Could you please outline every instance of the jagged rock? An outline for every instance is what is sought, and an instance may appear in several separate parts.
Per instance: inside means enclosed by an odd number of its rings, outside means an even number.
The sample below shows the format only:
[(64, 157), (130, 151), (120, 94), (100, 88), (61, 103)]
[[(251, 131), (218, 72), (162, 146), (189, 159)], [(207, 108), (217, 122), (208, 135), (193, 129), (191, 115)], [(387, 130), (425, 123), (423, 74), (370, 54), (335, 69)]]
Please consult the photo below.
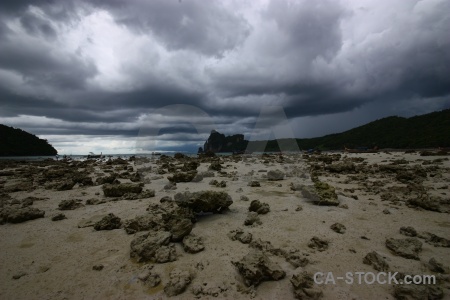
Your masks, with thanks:
[(355, 164), (351, 162), (345, 161), (346, 162), (342, 162), (330, 164), (326, 166), (325, 167), (326, 170), (333, 173), (351, 173), (355, 172), (356, 168)]
[(71, 180), (67, 180), (63, 182), (62, 182), (56, 186), (56, 189), (59, 191), (71, 190), (74, 186), (77, 183)]
[(101, 220), (94, 224), (94, 229), (98, 231), (103, 230), (109, 230), (118, 229), (121, 227), (122, 223), (120, 218), (111, 213), (109, 213), (109, 214), (102, 218)]
[(230, 231), (228, 234), (228, 237), (233, 241), (238, 240), (242, 243), (245, 244), (249, 244), (252, 240), (252, 234), (248, 232), (244, 232), (242, 229), (238, 228), (238, 229)]
[(419, 260), (418, 254), (422, 249), (422, 243), (417, 238), (413, 238), (399, 239), (390, 238), (386, 240), (386, 247), (396, 254), (405, 258)]
[(331, 206), (335, 206), (340, 205), (334, 188), (326, 183), (318, 181), (316, 181), (313, 186), (297, 186), (294, 188), (300, 188), (303, 196), (304, 197), (310, 200), (315, 204), (318, 205)]
[(417, 232), (413, 227), (407, 226), (409, 227), (401, 227), (400, 230), (400, 234), (402, 234), (406, 236), (412, 237), (416, 237), (417, 236)]
[(176, 183), (174, 182), (170, 182), (164, 186), (164, 190), (173, 190), (177, 189)]
[(428, 232), (424, 232), (417, 237), (421, 238), (425, 239), (426, 243), (430, 244), (436, 247), (450, 247), (450, 240), (447, 239)]
[(197, 173), (196, 171), (190, 171), (188, 172), (178, 172), (172, 175), (173, 176), (168, 176), (167, 179), (171, 182), (179, 183), (182, 182), (190, 182), (196, 177)]
[(91, 199), (87, 199), (85, 203), (87, 205), (95, 205), (100, 204), (101, 200), (100, 199), (92, 198)]
[(257, 181), (250, 181), (248, 184), (248, 186), (253, 187), (259, 187), (261, 186), (259, 182)]
[(399, 285), (394, 285), (394, 292), (393, 294), (396, 299), (401, 300), (407, 300), (412, 299), (416, 300), (429, 299), (442, 299), (444, 295), (442, 290), (439, 286), (425, 285), (419, 285), (413, 284), (403, 285), (397, 284)]
[(69, 199), (71, 200), (62, 200), (58, 205), (58, 209), (61, 210), (73, 210), (83, 206), (83, 205), (80, 201), (82, 200)]
[(283, 180), (285, 175), (284, 172), (283, 172), (279, 170), (271, 170), (267, 172), (267, 179), (270, 181), (274, 181)]
[(110, 197), (119, 197), (123, 196), (128, 193), (133, 193), (137, 194), (142, 192), (143, 186), (143, 184), (122, 183), (124, 184), (104, 184), (102, 188), (105, 196)]
[(131, 241), (130, 248), (131, 248), (130, 255), (131, 258), (136, 258), (140, 262), (144, 262), (148, 261), (160, 263), (174, 261), (177, 259), (176, 255), (176, 251), (174, 245), (170, 243), (171, 237), (171, 233), (166, 231), (151, 231), (151, 232), (140, 234), (134, 239)]
[(98, 185), (107, 184), (105, 183), (111, 184), (116, 183), (116, 179), (118, 175), (119, 174), (111, 174), (109, 176), (99, 177), (96, 180), (96, 184)]
[(290, 280), (291, 284), (293, 285), (295, 298), (300, 299), (321, 299), (323, 296), (323, 292), (313, 285), (315, 285), (313, 278), (308, 272), (304, 271), (300, 273), (294, 274)]
[(96, 271), (100, 271), (104, 269), (104, 265), (100, 264), (96, 265), (95, 265), (91, 268)]
[(212, 179), (209, 183), (209, 185), (214, 185), (214, 186), (218, 184), (218, 181), (216, 179)]
[(292, 250), (286, 251), (283, 254), (284, 258), (285, 256), (286, 261), (296, 268), (301, 267), (305, 267), (309, 262), (309, 260), (305, 257), (302, 256), (299, 250), (295, 249), (290, 249)]
[(427, 265), (429, 269), (433, 272), (440, 273), (444, 273), (442, 274), (448, 273), (443, 264), (438, 262), (435, 258), (431, 258), (428, 263)]
[(260, 220), (258, 213), (254, 212), (249, 212), (243, 224), (247, 226), (255, 224), (257, 225), (261, 225), (263, 223)]
[(363, 262), (364, 264), (371, 265), (375, 270), (380, 271), (386, 271), (389, 269), (389, 265), (388, 264), (381, 255), (374, 251), (373, 251), (369, 253), (364, 257)]
[(258, 250), (252, 249), (248, 254), (244, 256), (242, 260), (237, 262), (232, 262), (238, 269), (238, 270), (244, 278), (244, 281), (247, 286), (257, 286), (261, 282), (267, 280), (279, 280), (285, 277), (286, 273), (279, 265), (271, 261), (262, 251)]
[(149, 215), (142, 215), (138, 216), (133, 219), (126, 220), (123, 225), (125, 230), (128, 234), (133, 234), (140, 231), (153, 230), (157, 230), (159, 229), (162, 222), (161, 218), (156, 217), (152, 214), (147, 214)]
[(182, 241), (183, 247), (184, 250), (189, 253), (197, 253), (204, 250), (205, 246), (204, 248), (203, 239), (201, 238), (191, 234), (184, 237)]
[(201, 191), (192, 193), (190, 192), (178, 193), (173, 197), (178, 206), (192, 209), (195, 213), (204, 212), (211, 212), (215, 213), (220, 212), (226, 209), (233, 203), (232, 198), (228, 194), (224, 192), (206, 191)]
[(14, 223), (21, 223), (29, 220), (33, 220), (39, 218), (43, 218), (45, 214), (45, 211), (36, 208), (30, 207), (19, 208), (13, 207), (5, 207), (0, 210), (0, 224), (5, 222)]
[(270, 208), (268, 204), (266, 203), (262, 203), (258, 200), (253, 200), (250, 205), (249, 207), (249, 211), (251, 211), (255, 212), (259, 214), (267, 214), (270, 210)]
[(184, 292), (189, 284), (191, 283), (192, 277), (192, 276), (189, 271), (185, 271), (177, 268), (170, 272), (170, 279), (169, 281), (164, 288), (164, 291), (169, 297), (178, 295)]
[(175, 242), (180, 241), (186, 236), (190, 233), (193, 227), (193, 224), (190, 219), (184, 218), (174, 218), (172, 219), (171, 219), (168, 225), (169, 231), (171, 232), (172, 236), (171, 240)]
[(346, 229), (346, 228), (343, 224), (339, 223), (335, 223), (331, 225), (330, 228), (334, 231), (341, 234), (345, 233)]
[(202, 176), (204, 177), (202, 178), (214, 177), (215, 175), (213, 171), (205, 171), (199, 174)]
[(408, 199), (407, 201), (407, 205), (411, 207), (419, 207), (424, 209), (427, 210), (439, 212), (443, 212), (443, 210), (440, 205), (440, 201), (439, 197), (429, 196), (425, 195), (420, 197)]
[(208, 168), (208, 169), (217, 171), (221, 171), (222, 167), (223, 166), (219, 163), (221, 162), (213, 162)]
[(328, 241), (321, 239), (315, 236), (310, 240), (309, 244), (308, 242), (308, 247), (315, 249), (321, 252), (327, 250), (328, 248)]
[(66, 214), (60, 213), (57, 214), (51, 217), (51, 220), (54, 221), (59, 221), (65, 219), (67, 219), (65, 215)]
[(203, 175), (197, 173), (193, 179), (192, 178), (191, 182), (198, 182), (202, 181), (204, 177), (203, 176)]
[(143, 272), (137, 277), (144, 283), (144, 285), (150, 288), (156, 287), (157, 286), (161, 283), (161, 279), (159, 275), (150, 271), (151, 270), (147, 270)]

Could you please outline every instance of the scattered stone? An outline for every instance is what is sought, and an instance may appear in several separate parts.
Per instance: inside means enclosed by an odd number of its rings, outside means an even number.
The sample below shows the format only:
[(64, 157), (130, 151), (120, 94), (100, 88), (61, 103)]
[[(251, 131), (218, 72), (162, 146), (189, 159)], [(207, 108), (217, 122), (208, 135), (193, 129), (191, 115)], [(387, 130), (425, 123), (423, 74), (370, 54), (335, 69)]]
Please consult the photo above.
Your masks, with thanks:
[(169, 297), (178, 295), (184, 292), (189, 284), (191, 283), (192, 277), (192, 276), (189, 271), (185, 271), (177, 268), (170, 272), (170, 279), (169, 281), (164, 288), (164, 291)]
[(345, 233), (346, 229), (346, 227), (342, 224), (338, 223), (334, 223), (334, 224), (330, 226), (331, 229), (337, 233), (341, 234)]
[(297, 211), (302, 211), (303, 210), (303, 206), (301, 205), (297, 205), (296, 209), (294, 210)]
[(412, 237), (416, 237), (417, 236), (417, 232), (413, 227), (407, 226), (409, 227), (401, 227), (400, 230), (400, 234), (402, 234), (406, 236)]
[(436, 247), (450, 247), (450, 240), (436, 235), (428, 232), (424, 232), (417, 237), (421, 238), (425, 239), (426, 243), (430, 244)]
[(334, 187), (324, 182), (316, 181), (313, 186), (307, 186), (295, 187), (301, 189), (302, 196), (310, 200), (317, 205), (332, 206), (336, 206), (340, 204), (339, 203)]
[(433, 272), (446, 274), (447, 273), (448, 273), (442, 263), (439, 263), (435, 258), (431, 258), (428, 263), (427, 265), (429, 269)]
[(259, 182), (260, 181), (250, 181), (248, 184), (248, 186), (253, 187), (259, 187), (261, 186)]
[(371, 265), (375, 270), (380, 271), (386, 271), (389, 269), (389, 265), (388, 264), (383, 257), (376, 252), (374, 251), (373, 251), (369, 253), (364, 257), (363, 262), (364, 264)]
[(123, 196), (128, 193), (132, 193), (137, 194), (141, 193), (143, 188), (143, 184), (121, 183), (123, 184), (104, 184), (102, 188), (105, 196), (108, 197), (119, 197)]
[(61, 210), (73, 210), (84, 206), (81, 202), (81, 200), (69, 199), (71, 200), (62, 200), (58, 205), (58, 209)]
[(299, 250), (295, 249), (291, 249), (293, 250), (286, 251), (283, 255), (285, 257), (286, 261), (296, 268), (301, 267), (305, 267), (309, 262), (309, 260), (305, 257), (302, 256)]
[(381, 212), (383, 212), (383, 214), (391, 214), (391, 212), (387, 209), (385, 209)]
[(428, 299), (442, 299), (444, 295), (442, 290), (440, 287), (431, 285), (419, 285), (413, 284), (405, 285), (396, 284), (394, 287), (394, 292), (393, 294), (395, 298), (400, 300), (413, 299), (417, 300)]
[(192, 209), (195, 213), (206, 212), (210, 212), (217, 213), (222, 211), (228, 208), (233, 202), (231, 197), (225, 192), (205, 191), (201, 191), (192, 193), (190, 192), (178, 193), (173, 197), (178, 206)]
[(65, 219), (66, 219), (68, 218), (64, 215), (66, 214), (60, 213), (53, 215), (51, 218), (52, 221), (59, 221)]
[(329, 245), (328, 241), (321, 239), (315, 236), (310, 240), (309, 244), (308, 242), (308, 247), (314, 249), (315, 249), (321, 252), (327, 250)]
[(98, 231), (103, 230), (109, 230), (118, 229), (121, 227), (122, 223), (120, 218), (111, 213), (110, 213), (104, 217), (99, 221), (94, 224), (94, 229)]
[(237, 240), (244, 244), (249, 244), (252, 240), (252, 234), (248, 232), (243, 231), (242, 229), (238, 228), (238, 229), (230, 231), (228, 234), (228, 237), (233, 241)]
[(244, 222), (244, 225), (249, 226), (254, 224), (256, 225), (260, 225), (263, 223), (260, 220), (258, 213), (254, 212), (249, 212)]
[(423, 195), (423, 196), (415, 198), (408, 199), (407, 204), (408, 206), (413, 207), (419, 207), (424, 209), (427, 210), (439, 212), (443, 212), (443, 210), (440, 206), (440, 198), (438, 197)]
[(203, 239), (192, 234), (184, 237), (182, 241), (183, 247), (183, 248), (186, 252), (194, 254), (204, 250), (204, 248)]
[(180, 241), (191, 232), (192, 228), (193, 228), (193, 224), (190, 219), (186, 218), (174, 218), (169, 221), (169, 223), (167, 227), (171, 230), (168, 230), (171, 232), (172, 236), (171, 240), (175, 242)]
[(175, 182), (170, 182), (164, 186), (164, 190), (176, 190), (177, 188), (177, 187)]
[(28, 275), (28, 273), (21, 271), (23, 272), (20, 272), (12, 276), (12, 278), (16, 280), (19, 279), (24, 276)]
[(174, 245), (170, 243), (171, 237), (171, 233), (166, 231), (158, 231), (154, 232), (150, 232), (142, 234), (138, 234), (136, 238), (131, 241), (130, 248), (131, 248), (130, 255), (131, 258), (136, 258), (140, 262), (144, 262), (149, 261), (153, 262), (162, 263), (174, 261), (177, 259), (176, 252)]
[(242, 195), (240, 198), (241, 201), (249, 201), (249, 198), (246, 196)]
[(95, 265), (91, 268), (96, 271), (100, 271), (103, 270), (104, 266), (105, 265), (100, 264), (96, 265)]
[(139, 280), (141, 280), (147, 287), (152, 288), (157, 286), (161, 283), (161, 279), (159, 275), (150, 271), (151, 270), (146, 270), (138, 276)]
[(30, 207), (19, 208), (13, 207), (5, 207), (0, 210), (0, 224), (7, 222), (12, 223), (19, 223), (44, 217), (45, 211), (36, 208)]
[(244, 281), (247, 286), (257, 286), (261, 282), (267, 280), (279, 280), (285, 277), (286, 273), (283, 271), (279, 265), (271, 261), (262, 251), (258, 250), (252, 249), (248, 254), (244, 256), (242, 260), (237, 262), (232, 262), (238, 269), (238, 270), (244, 278)]
[(249, 211), (254, 212), (255, 212), (258, 214), (267, 214), (270, 210), (270, 208), (268, 204), (266, 203), (262, 203), (258, 200), (253, 200), (250, 205), (249, 210)]
[(179, 183), (182, 182), (190, 182), (196, 177), (197, 173), (196, 171), (190, 171), (188, 172), (178, 172), (172, 175), (173, 176), (168, 176), (167, 179), (171, 182)]
[(267, 179), (270, 181), (274, 181), (283, 180), (285, 175), (282, 171), (278, 170), (271, 170), (267, 172)]
[(208, 168), (209, 170), (220, 171), (221, 171), (222, 167), (222, 165), (218, 162), (213, 162)]
[(323, 296), (323, 292), (315, 286), (313, 278), (308, 272), (304, 271), (300, 273), (294, 274), (290, 280), (291, 284), (293, 285), (295, 298), (300, 299), (321, 299)]
[(61, 191), (71, 190), (74, 186), (77, 183), (71, 180), (67, 180), (59, 184), (56, 188), (56, 190)]
[(398, 239), (390, 238), (386, 240), (386, 247), (396, 254), (405, 258), (419, 260), (418, 254), (422, 251), (422, 242), (416, 238)]

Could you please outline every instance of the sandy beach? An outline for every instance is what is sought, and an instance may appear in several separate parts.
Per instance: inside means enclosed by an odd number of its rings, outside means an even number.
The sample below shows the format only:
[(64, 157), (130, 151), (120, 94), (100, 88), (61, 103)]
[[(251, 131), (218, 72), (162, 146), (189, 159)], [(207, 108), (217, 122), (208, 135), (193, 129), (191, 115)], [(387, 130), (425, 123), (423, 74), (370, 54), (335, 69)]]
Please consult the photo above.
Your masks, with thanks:
[[(156, 157), (151, 159), (20, 162), (0, 161), (0, 219), (4, 224), (0, 226), (0, 299), (13, 299), (202, 299), (450, 299), (450, 233), (450, 156), (421, 156), (419, 152), (363, 153), (294, 154), (255, 156), (248, 155), (193, 158)], [(374, 273), (398, 272), (396, 279), (403, 280), (406, 275), (434, 275), (437, 283), (429, 285), (404, 285), (357, 282), (356, 272)], [(317, 272), (342, 277), (351, 272), (356, 282), (350, 284), (342, 280), (320, 284), (313, 280)]]

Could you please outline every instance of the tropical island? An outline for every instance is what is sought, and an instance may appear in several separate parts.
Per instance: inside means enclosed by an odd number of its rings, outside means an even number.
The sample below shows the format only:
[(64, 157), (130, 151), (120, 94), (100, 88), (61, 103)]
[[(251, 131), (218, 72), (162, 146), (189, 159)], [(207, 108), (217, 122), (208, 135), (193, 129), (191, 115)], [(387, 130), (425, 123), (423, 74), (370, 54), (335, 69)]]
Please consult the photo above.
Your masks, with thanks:
[(49, 144), (47, 140), (38, 138), (38, 137), (21, 129), (15, 128), (0, 124), (0, 156), (52, 156), (57, 154), (57, 150)]

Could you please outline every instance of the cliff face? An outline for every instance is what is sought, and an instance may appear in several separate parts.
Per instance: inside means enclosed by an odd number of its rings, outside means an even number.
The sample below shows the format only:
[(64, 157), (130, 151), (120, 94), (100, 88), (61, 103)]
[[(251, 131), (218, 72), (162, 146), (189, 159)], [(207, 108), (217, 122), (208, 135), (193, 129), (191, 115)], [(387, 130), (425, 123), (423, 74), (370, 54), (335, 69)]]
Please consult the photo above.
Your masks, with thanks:
[(41, 139), (32, 134), (17, 128), (10, 127), (0, 124), (0, 156), (52, 156), (57, 154), (57, 151), (49, 144), (47, 140)]
[(210, 151), (215, 153), (220, 152), (227, 152), (244, 151), (249, 141), (244, 140), (244, 134), (239, 134), (228, 136), (226, 136), (214, 130), (212, 130), (210, 135), (204, 145), (203, 150), (206, 152)]

